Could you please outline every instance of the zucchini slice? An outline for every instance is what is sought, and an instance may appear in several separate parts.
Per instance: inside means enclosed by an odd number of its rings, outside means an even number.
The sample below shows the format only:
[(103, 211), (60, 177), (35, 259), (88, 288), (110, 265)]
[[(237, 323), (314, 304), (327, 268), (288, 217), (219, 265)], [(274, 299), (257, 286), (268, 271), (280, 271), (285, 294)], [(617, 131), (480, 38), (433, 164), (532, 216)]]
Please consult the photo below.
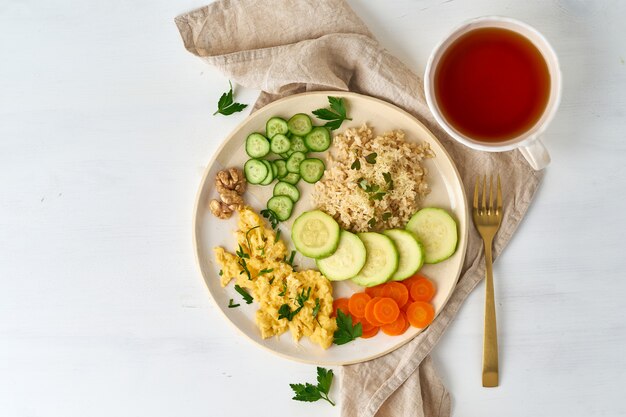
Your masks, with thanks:
[(399, 258), (397, 249), (390, 238), (382, 234), (370, 232), (360, 233), (357, 235), (363, 242), (365, 246), (367, 254), (365, 264), (361, 270), (356, 276), (352, 278), (352, 281), (361, 286), (370, 287), (381, 284), (389, 280), (397, 270)]
[(399, 255), (399, 263), (398, 268), (390, 280), (401, 281), (415, 274), (422, 266), (424, 262), (424, 253), (422, 246), (414, 235), (408, 231), (400, 229), (392, 229), (382, 232), (392, 240), (398, 251)]
[(298, 217), (293, 224), (291, 234), (292, 240), (297, 250), (305, 256), (317, 259), (327, 257), (333, 254), (337, 248), (340, 238), (340, 229), (338, 223), (329, 215), (319, 210), (305, 212)]
[(321, 259), (317, 259), (316, 262), (318, 268), (322, 274), (332, 281), (337, 281), (349, 279), (357, 275), (364, 265), (366, 260), (366, 251), (365, 246), (358, 236), (345, 230), (341, 230), (339, 244), (336, 250), (331, 256)]
[(458, 238), (457, 224), (448, 212), (439, 208), (423, 208), (413, 215), (407, 224), (406, 229), (414, 234), (423, 245), (425, 256), (424, 262), (428, 264), (438, 263), (448, 258), (454, 254), (457, 248)]

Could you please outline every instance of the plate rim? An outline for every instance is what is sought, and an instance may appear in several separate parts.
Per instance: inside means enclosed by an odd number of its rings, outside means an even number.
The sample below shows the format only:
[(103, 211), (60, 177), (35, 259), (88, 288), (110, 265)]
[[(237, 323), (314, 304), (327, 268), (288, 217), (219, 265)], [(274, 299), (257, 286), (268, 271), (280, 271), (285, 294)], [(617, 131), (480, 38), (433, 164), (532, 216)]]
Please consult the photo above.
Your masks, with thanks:
[(409, 112), (387, 101), (374, 97), (349, 91), (327, 90), (322, 90), (293, 94), (276, 100), (252, 112), (233, 128), (216, 149), (207, 164), (197, 189), (193, 209), (192, 236), (195, 262), (202, 278), (203, 283), (211, 301), (226, 321), (248, 340), (262, 349), (280, 357), (296, 362), (316, 365), (333, 366), (349, 365), (369, 361), (386, 355), (404, 346), (413, 340), (424, 331), (428, 326), (400, 343), (380, 352), (361, 359), (349, 361), (328, 361), (320, 362), (292, 356), (272, 349), (249, 336), (232, 321), (218, 304), (211, 291), (201, 265), (198, 243), (198, 237), (200, 198), (210, 172), (222, 150), (232, 138), (248, 121), (258, 110), (271, 108), (285, 101), (313, 95), (351, 97), (372, 101), (390, 108), (403, 114), (421, 126), (428, 135), (439, 145), (450, 162), (454, 172), (461, 185), (461, 194), (466, 221), (465, 230), (461, 232), (462, 236), (461, 245), (456, 249), (461, 251), (460, 267), (454, 280), (454, 285), (435, 316), (435, 320), (447, 304), (455, 290), (459, 280), (465, 260), (469, 234), (469, 209), (464, 184), (455, 162), (446, 149), (426, 125)]

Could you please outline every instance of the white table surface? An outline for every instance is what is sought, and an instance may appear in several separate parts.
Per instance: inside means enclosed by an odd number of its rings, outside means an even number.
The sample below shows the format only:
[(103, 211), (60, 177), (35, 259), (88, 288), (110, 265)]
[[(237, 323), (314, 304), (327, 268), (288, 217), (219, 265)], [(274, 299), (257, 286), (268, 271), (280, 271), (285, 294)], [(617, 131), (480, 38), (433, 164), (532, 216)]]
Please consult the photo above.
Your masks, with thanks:
[[(221, 140), (245, 115), (211, 117), (220, 93), (227, 87), (227, 79), (184, 50), (172, 17), (203, 4), (202, 0), (156, 1), (1, 0), (0, 7), (0, 413), (1, 417), (62, 416), (334, 416), (340, 412), (326, 404), (292, 402), (288, 383), (314, 380), (314, 366), (289, 362), (258, 349), (232, 329), (214, 308), (195, 264), (191, 238), (192, 205), (203, 168)], [(562, 60), (564, 91), (561, 109), (546, 135), (553, 160), (532, 208), (495, 269), (501, 353), (501, 387), (483, 390), (480, 383), (483, 307), (483, 286), (473, 293), (433, 354), (453, 397), (453, 416), (614, 416), (626, 414), (625, 300), (626, 158), (626, 3), (618, 1), (545, 0), (417, 1), (350, 1), (353, 7), (387, 48), (421, 74), (431, 47), (451, 28), (466, 18), (489, 14), (509, 15), (530, 22), (548, 37)], [(257, 91), (238, 89), (238, 99), (252, 104)]]

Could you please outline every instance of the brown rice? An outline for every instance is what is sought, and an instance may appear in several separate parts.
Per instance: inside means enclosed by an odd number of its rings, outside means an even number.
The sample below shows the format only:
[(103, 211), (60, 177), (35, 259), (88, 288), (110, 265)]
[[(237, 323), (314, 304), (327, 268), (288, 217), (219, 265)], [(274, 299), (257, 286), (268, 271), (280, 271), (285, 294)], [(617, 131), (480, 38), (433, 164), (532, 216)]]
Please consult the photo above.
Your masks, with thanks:
[[(405, 226), (409, 219), (419, 208), (419, 201), (430, 192), (426, 179), (427, 171), (421, 164), (422, 159), (435, 157), (427, 142), (419, 144), (406, 141), (404, 131), (398, 130), (385, 133), (381, 136), (374, 136), (371, 126), (364, 125), (359, 128), (351, 128), (334, 137), (332, 149), (328, 159), (329, 166), (322, 179), (315, 184), (314, 202), (319, 208), (335, 218), (343, 228), (354, 232), (377, 231)], [(375, 155), (375, 163), (371, 163)]]

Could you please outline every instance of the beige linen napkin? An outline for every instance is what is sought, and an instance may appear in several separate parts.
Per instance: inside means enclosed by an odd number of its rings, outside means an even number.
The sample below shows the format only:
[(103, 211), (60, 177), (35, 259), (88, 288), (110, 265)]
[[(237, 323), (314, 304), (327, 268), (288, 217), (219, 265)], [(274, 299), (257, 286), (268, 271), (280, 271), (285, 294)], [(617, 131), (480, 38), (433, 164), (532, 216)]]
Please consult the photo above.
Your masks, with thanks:
[[(221, 71), (234, 82), (263, 91), (255, 105), (255, 109), (286, 95), (315, 90), (349, 90), (383, 99), (408, 111), (428, 126), (449, 152), (458, 168), (466, 188), (467, 195), (471, 197), (476, 174), (500, 172), (504, 189), (505, 217), (495, 242), (495, 256), (500, 253), (513, 234), (531, 202), (541, 178), (541, 173), (533, 171), (517, 151), (502, 153), (484, 153), (471, 150), (455, 142), (436, 124), (426, 105), (421, 79), (379, 44), (363, 23), (343, 0), (222, 0), (179, 16), (175, 20), (187, 49)], [(459, 310), (462, 303), (484, 275), (482, 242), (472, 226), (462, 275), (448, 303), (431, 326), (408, 344), (381, 358), (364, 363), (342, 367), (340, 401), (343, 417), (388, 417), (449, 416), (451, 408), (450, 396), (441, 381), (428, 355)], [(480, 383), (478, 375), (468, 383)]]

